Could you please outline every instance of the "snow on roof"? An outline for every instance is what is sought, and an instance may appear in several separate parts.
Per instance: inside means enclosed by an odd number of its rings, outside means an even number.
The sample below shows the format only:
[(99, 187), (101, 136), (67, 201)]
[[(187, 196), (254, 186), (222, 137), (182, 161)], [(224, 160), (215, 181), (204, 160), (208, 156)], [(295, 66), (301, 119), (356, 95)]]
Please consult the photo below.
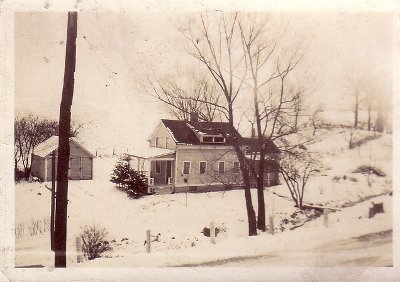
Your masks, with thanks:
[(36, 146), (33, 151), (34, 154), (41, 157), (45, 157), (51, 153), (58, 148), (58, 136), (53, 136)]
[[(33, 153), (34, 154), (41, 157), (45, 157), (47, 156), (54, 151), (58, 149), (59, 141), (59, 140), (58, 136), (54, 135), (48, 139), (38, 145), (34, 148)], [(71, 136), (70, 141), (72, 141), (93, 157), (95, 156), (81, 145), (77, 138)]]
[(135, 148), (131, 153), (130, 151), (129, 155), (146, 159), (153, 158), (161, 157), (170, 155), (175, 154), (175, 151), (173, 150), (161, 148), (153, 147), (149, 147), (145, 148)]

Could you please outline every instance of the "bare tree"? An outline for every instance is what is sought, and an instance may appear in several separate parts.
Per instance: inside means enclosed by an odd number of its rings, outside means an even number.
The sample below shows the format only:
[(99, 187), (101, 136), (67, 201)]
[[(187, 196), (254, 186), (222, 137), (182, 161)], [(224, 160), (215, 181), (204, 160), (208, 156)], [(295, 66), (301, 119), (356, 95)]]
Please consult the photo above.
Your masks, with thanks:
[(311, 176), (319, 171), (320, 164), (318, 160), (310, 153), (304, 151), (296, 150), (289, 153), (285, 154), (281, 161), (280, 168), (280, 172), (289, 189), (291, 196), (295, 203), (298, 208), (303, 209), (303, 200), (305, 192), (305, 188)]
[(348, 143), (349, 146), (348, 147), (349, 149), (353, 149), (355, 145), (355, 140), (357, 137), (359, 133), (359, 129), (350, 125), (342, 125), (343, 133), (345, 139)]
[(220, 92), (218, 92), (214, 81), (210, 81), (205, 75), (199, 76), (194, 75), (189, 77), (183, 82), (178, 82), (178, 79), (170, 80), (166, 78), (161, 80), (157, 79), (147, 79), (150, 88), (147, 92), (152, 96), (163, 102), (169, 106), (170, 113), (179, 120), (190, 120), (190, 113), (196, 113), (198, 116), (200, 121), (212, 121), (216, 119), (218, 114), (220, 99)]
[(249, 228), (249, 236), (257, 235), (256, 217), (252, 202), (252, 198), (250, 189), (249, 164), (235, 131), (235, 115), (234, 106), (243, 85), (247, 72), (247, 67), (243, 68), (244, 56), (241, 52), (237, 52), (241, 42), (237, 36), (238, 28), (238, 13), (227, 16), (222, 13), (218, 14), (214, 19), (209, 18), (215, 14), (201, 14), (198, 22), (194, 27), (190, 21), (188, 29), (184, 34), (190, 45), (189, 54), (200, 62), (206, 69), (218, 86), (223, 95), (223, 101), (216, 105), (220, 112), (229, 123), (232, 132), (223, 136), (232, 143), (240, 164), (240, 168), (243, 179), (246, 206)]
[[(257, 228), (266, 231), (265, 215), (264, 182), (268, 145), (271, 141), (286, 140), (286, 146), (283, 151), (290, 151), (303, 144), (310, 142), (315, 138), (302, 133), (308, 132), (310, 126), (314, 125), (313, 137), (315, 136), (317, 116), (321, 109), (311, 113), (306, 111), (305, 95), (307, 91), (302, 84), (296, 83), (294, 75), (299, 64), (304, 57), (300, 45), (292, 43), (286, 44), (282, 41), (286, 31), (284, 27), (274, 26), (252, 16), (248, 18), (242, 17), (239, 23), (242, 46), (244, 51), (246, 64), (249, 70), (249, 75), (245, 81), (247, 86), (251, 89), (253, 101), (253, 112), (257, 142), (257, 156), (253, 156), (253, 160), (251, 169), (256, 178), (258, 201), (258, 215)], [(293, 140), (292, 135), (304, 135), (302, 139)], [(256, 157), (260, 162), (255, 162)]]
[(363, 92), (365, 91), (366, 79), (366, 73), (365, 69), (360, 69), (356, 66), (352, 66), (346, 71), (345, 76), (345, 86), (347, 90), (349, 95), (354, 99), (353, 105), (354, 109), (354, 126), (356, 129), (359, 125), (359, 110), (361, 102), (363, 98)]
[(364, 102), (367, 108), (368, 116), (367, 127), (368, 125), (368, 130), (369, 132), (372, 128), (372, 113), (375, 109), (374, 108), (374, 104), (375, 106), (377, 95), (376, 97), (377, 90), (372, 84), (365, 92), (365, 97)]

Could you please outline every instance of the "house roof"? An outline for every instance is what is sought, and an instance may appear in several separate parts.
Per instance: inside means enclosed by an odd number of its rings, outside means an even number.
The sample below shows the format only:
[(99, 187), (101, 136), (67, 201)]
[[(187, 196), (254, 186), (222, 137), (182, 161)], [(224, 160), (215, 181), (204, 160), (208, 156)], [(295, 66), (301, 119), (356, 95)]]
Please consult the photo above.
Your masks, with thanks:
[[(197, 145), (202, 144), (196, 134), (199, 136), (204, 135), (217, 135), (228, 136), (233, 131), (228, 122), (194, 122), (188, 121), (172, 120), (162, 119), (161, 121), (167, 129), (173, 136), (175, 142), (179, 144), (186, 144)], [(238, 138), (242, 139), (241, 135), (233, 128), (234, 135)], [(215, 143), (212, 145), (231, 145), (228, 139), (226, 143)]]
[[(33, 153), (34, 154), (41, 157), (45, 157), (47, 156), (54, 151), (58, 149), (59, 141), (59, 137), (55, 135), (48, 139), (38, 145), (34, 148)], [(94, 158), (94, 155), (82, 146), (79, 141), (75, 137), (71, 137), (69, 142), (73, 142), (77, 145), (89, 155)]]
[(154, 158), (171, 157), (175, 155), (175, 152), (172, 150), (162, 148), (154, 147), (148, 147), (146, 148), (136, 148), (131, 152), (128, 154), (131, 156), (147, 159)]
[[(244, 137), (246, 138), (242, 138), (243, 142), (243, 146), (244, 145), (249, 147), (247, 151), (252, 153), (260, 151), (258, 149), (258, 139), (256, 138), (248, 138)], [(266, 141), (266, 153), (270, 154), (273, 153), (280, 153), (280, 151), (278, 147), (276, 146), (274, 142), (270, 141)]]

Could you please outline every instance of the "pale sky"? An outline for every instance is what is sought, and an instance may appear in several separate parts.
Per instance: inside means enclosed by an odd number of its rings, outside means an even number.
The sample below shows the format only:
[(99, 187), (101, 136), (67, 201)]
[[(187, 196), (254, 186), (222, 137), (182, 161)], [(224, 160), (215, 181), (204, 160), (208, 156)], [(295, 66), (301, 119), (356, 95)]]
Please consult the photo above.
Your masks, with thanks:
[[(186, 17), (180, 13), (131, 13), (111, 12), (86, 12), (78, 13), (77, 57), (72, 115), (85, 124), (81, 137), (89, 142), (91, 147), (101, 147), (110, 144), (143, 144), (159, 118), (168, 118), (165, 108), (143, 92), (140, 86), (145, 76), (153, 73), (164, 74), (174, 72), (176, 65), (189, 60), (183, 49), (182, 39), (176, 27), (177, 19)], [(392, 22), (391, 15), (387, 13), (367, 13), (310, 12), (302, 13), (282, 14), (283, 19), (289, 20), (293, 35), (308, 42), (307, 56), (302, 69), (312, 78), (315, 101), (333, 109), (343, 107), (343, 70), (352, 64), (364, 69), (370, 69), (374, 75), (381, 77), (382, 95), (390, 95), (392, 65)], [(16, 112), (26, 111), (48, 116), (54, 118), (58, 118), (64, 71), (67, 14), (52, 12), (15, 13), (15, 102)]]

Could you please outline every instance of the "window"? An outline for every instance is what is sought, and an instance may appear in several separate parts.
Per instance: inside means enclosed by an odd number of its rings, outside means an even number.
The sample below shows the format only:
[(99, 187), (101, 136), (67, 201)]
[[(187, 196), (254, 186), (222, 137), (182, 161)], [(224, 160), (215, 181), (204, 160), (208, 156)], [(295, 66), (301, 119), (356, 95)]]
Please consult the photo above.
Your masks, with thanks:
[(159, 137), (155, 137), (155, 147), (159, 147)]
[(214, 143), (224, 143), (225, 139), (224, 141), (224, 137), (214, 137)]
[(223, 174), (225, 171), (225, 163), (223, 161), (219, 161), (221, 162), (218, 162), (218, 172), (219, 174)]
[(161, 161), (155, 161), (155, 168), (156, 174), (160, 174), (161, 172)]
[(165, 137), (165, 148), (168, 149), (169, 137)]
[(203, 138), (203, 142), (206, 143), (212, 143), (213, 141), (213, 137), (204, 136)]
[(234, 173), (238, 173), (240, 170), (240, 163), (238, 161), (234, 161), (233, 166), (233, 171)]
[(205, 174), (207, 165), (207, 162), (205, 161), (200, 161), (199, 164), (199, 173), (201, 174)]
[(183, 164), (183, 174), (189, 174), (190, 172), (190, 168), (191, 164), (190, 161), (184, 161)]
[(221, 136), (203, 136), (202, 138), (202, 142), (205, 143), (223, 143), (225, 142), (225, 138)]

